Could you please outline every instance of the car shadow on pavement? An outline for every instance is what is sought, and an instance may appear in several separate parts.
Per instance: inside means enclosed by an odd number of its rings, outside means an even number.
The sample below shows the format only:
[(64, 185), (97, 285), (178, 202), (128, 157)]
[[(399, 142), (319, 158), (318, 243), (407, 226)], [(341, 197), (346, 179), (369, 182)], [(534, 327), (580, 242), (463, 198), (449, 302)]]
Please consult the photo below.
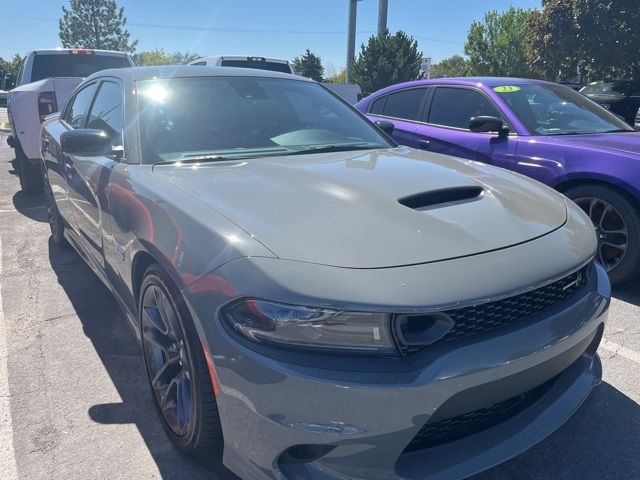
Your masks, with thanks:
[(640, 279), (635, 280), (619, 286), (614, 287), (612, 291), (612, 296), (622, 301), (638, 306), (640, 306)]
[(15, 209), (23, 215), (35, 221), (42, 222), (48, 222), (46, 207), (46, 199), (44, 194), (30, 195), (26, 195), (21, 191), (17, 191), (13, 197), (13, 205)]
[[(238, 478), (224, 467), (208, 468), (176, 450), (166, 437), (152, 403), (140, 347), (132, 330), (112, 295), (84, 262), (73, 250), (60, 248), (49, 238), (49, 260), (59, 282), (69, 299), (83, 327), (84, 332), (91, 342), (121, 399), (122, 403), (96, 404), (90, 408), (88, 414), (93, 421), (103, 424), (135, 424), (157, 466), (162, 478), (166, 480), (180, 479), (199, 480), (233, 480)], [(114, 472), (116, 478), (125, 472)]]
[(640, 405), (609, 384), (602, 382), (594, 391), (577, 413), (556, 432), (529, 450), (514, 458), (468, 480), (553, 480), (570, 479), (593, 480), (609, 479), (624, 480), (637, 480), (640, 476)]

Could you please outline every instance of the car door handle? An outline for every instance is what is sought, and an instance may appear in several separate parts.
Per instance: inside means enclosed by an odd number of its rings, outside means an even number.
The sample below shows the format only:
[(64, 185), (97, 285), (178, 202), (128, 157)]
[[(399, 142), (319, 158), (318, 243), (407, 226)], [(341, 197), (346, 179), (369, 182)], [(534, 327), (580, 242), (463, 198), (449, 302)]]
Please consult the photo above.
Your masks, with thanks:
[(429, 140), (422, 139), (417, 141), (417, 144), (420, 149), (427, 150), (430, 148), (431, 144), (430, 140)]

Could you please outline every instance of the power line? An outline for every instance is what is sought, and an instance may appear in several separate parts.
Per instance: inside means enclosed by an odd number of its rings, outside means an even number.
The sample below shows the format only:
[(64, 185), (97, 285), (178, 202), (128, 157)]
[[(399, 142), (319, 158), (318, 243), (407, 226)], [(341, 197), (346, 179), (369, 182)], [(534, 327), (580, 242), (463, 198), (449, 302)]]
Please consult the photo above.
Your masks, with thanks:
[[(228, 33), (280, 34), (307, 35), (346, 35), (346, 30), (272, 30), (250, 29), (241, 29), (178, 25), (143, 23), (137, 23), (127, 22), (127, 26), (142, 28), (172, 30), (206, 31)], [(58, 19), (43, 17), (7, 15), (1, 14), (0, 19), (51, 22), (57, 23)], [(433, 42), (454, 44), (455, 45), (462, 45), (465, 43), (455, 41), (430, 37), (419, 35), (412, 35), (416, 38)], [(358, 30), (356, 34), (376, 34), (376, 31), (370, 30)]]

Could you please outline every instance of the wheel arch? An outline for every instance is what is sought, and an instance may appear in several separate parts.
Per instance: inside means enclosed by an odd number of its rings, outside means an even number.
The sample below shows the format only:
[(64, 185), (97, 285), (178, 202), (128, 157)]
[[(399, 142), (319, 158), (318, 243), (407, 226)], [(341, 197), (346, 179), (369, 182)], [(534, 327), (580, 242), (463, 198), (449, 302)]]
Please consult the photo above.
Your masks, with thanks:
[(615, 191), (625, 197), (635, 209), (640, 213), (640, 192), (632, 186), (612, 177), (600, 176), (574, 176), (567, 177), (552, 186), (563, 194), (571, 188), (586, 185), (596, 185), (608, 188)]
[(131, 281), (133, 297), (135, 302), (136, 308), (137, 310), (139, 298), (140, 289), (145, 271), (153, 264), (156, 263), (160, 264), (155, 257), (145, 250), (140, 250), (133, 256), (131, 271)]

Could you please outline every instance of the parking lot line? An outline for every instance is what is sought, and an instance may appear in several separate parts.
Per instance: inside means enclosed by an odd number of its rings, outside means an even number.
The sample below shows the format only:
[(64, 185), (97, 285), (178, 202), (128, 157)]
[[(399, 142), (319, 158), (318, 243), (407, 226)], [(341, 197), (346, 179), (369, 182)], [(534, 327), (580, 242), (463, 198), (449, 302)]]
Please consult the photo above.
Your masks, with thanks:
[[(15, 454), (13, 444), (13, 428), (11, 414), (10, 395), (7, 362), (7, 336), (8, 330), (6, 326), (2, 302), (2, 286), (0, 280), (0, 472), (2, 472), (2, 478), (8, 480), (14, 480), (18, 478), (17, 473)], [(2, 241), (0, 237), (0, 279), (2, 275)]]
[(610, 352), (618, 354), (628, 359), (640, 364), (640, 353), (627, 348), (610, 341), (604, 338), (601, 343), (600, 347)]

